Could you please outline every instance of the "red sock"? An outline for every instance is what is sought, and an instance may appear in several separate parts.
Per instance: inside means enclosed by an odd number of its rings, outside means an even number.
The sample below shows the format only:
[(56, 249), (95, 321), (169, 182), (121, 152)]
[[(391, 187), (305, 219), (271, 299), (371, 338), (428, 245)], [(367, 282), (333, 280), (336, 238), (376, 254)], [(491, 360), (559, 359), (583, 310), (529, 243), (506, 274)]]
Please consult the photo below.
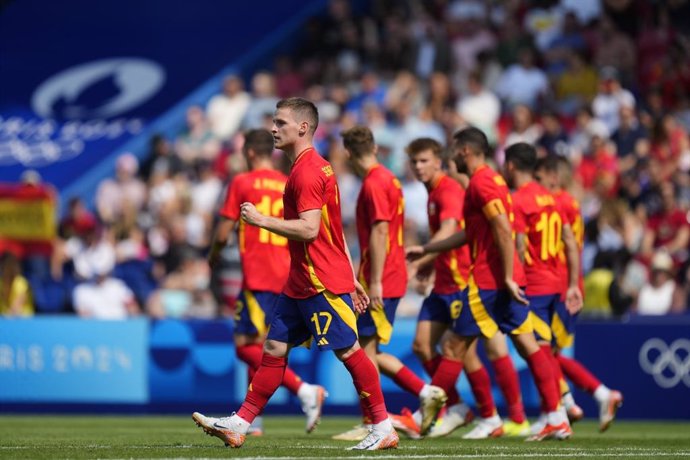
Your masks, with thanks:
[(363, 349), (359, 349), (343, 362), (352, 377), (353, 382), (359, 396), (367, 407), (371, 419), (371, 423), (376, 424), (386, 419), (388, 416), (380, 384), (379, 375), (376, 368)]
[(568, 358), (559, 353), (556, 356), (558, 362), (563, 372), (577, 387), (581, 388), (591, 394), (601, 385), (601, 382), (586, 368), (579, 362), (574, 359)]
[[(236, 350), (237, 356), (248, 365), (248, 381), (251, 383), (254, 377), (254, 373), (258, 368), (261, 363), (263, 352), (263, 344), (254, 343), (238, 347)], [(281, 384), (287, 388), (291, 393), (296, 394), (303, 382), (300, 377), (295, 374), (290, 368), (286, 367), (286, 369)]]
[(528, 356), (526, 360), (528, 364), (538, 390), (542, 400), (542, 407), (547, 412), (551, 412), (556, 411), (559, 405), (560, 397), (560, 392), (554, 378), (549, 359), (545, 354), (543, 349), (539, 348), (538, 351)]
[(556, 358), (550, 345), (539, 345), (544, 351), (549, 359), (556, 384), (560, 395), (562, 396), (564, 393), (564, 388), (567, 388), (567, 384), (565, 384), (564, 378), (559, 364)]
[(481, 418), (488, 418), (494, 415), (496, 412), (495, 406), (491, 390), (491, 383), (489, 375), (485, 368), (482, 366), (481, 368), (473, 372), (467, 374), (468, 379), (478, 407)]
[(367, 404), (365, 399), (360, 398), (359, 401), (360, 408), (362, 413), (362, 422), (364, 425), (371, 424), (372, 422), (372, 418), (368, 404)]
[[(442, 357), (436, 371), (433, 375), (431, 383), (433, 385), (438, 386), (444, 390), (448, 396), (447, 406), (450, 406), (456, 404), (460, 401), (455, 385), (462, 370), (463, 364), (459, 361), (455, 361)], [(453, 394), (455, 399), (451, 398), (451, 394)]]
[(253, 421), (256, 416), (260, 415), (269, 400), (281, 383), (287, 362), (285, 357), (274, 357), (264, 353), (261, 361), (261, 365), (256, 372), (255, 377), (250, 385), (243, 404), (237, 412), (238, 416), (250, 423)]
[(393, 376), (393, 381), (402, 389), (411, 393), (418, 396), (425, 384), (414, 372), (412, 372), (408, 367), (404, 366)]
[[(426, 361), (422, 363), (429, 376), (433, 378), (440, 364), (442, 359), (442, 355), (436, 355), (433, 359)], [(460, 402), (460, 397), (454, 383), (453, 387), (449, 389), (444, 389), (446, 392), (448, 398), (447, 405), (451, 406)]]
[(512, 360), (509, 355), (493, 360), (492, 363), (497, 382), (506, 401), (509, 418), (514, 422), (519, 424), (524, 423), (526, 417), (522, 400), (519, 379)]

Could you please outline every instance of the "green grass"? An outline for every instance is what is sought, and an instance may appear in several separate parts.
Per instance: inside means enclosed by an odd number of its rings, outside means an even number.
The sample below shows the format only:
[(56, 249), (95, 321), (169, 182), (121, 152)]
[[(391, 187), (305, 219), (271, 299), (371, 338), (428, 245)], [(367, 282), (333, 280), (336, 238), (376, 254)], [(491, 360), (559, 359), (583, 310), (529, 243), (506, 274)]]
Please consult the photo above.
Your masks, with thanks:
[(464, 441), (459, 436), (468, 429), (459, 430), (447, 438), (417, 441), (403, 440), (396, 451), (369, 452), (351, 452), (344, 449), (354, 443), (331, 441), (330, 436), (350, 428), (357, 422), (354, 418), (326, 417), (315, 433), (307, 436), (303, 430), (303, 419), (298, 417), (265, 417), (265, 435), (261, 437), (250, 437), (241, 449), (225, 448), (219, 439), (205, 436), (189, 417), (123, 417), (41, 416), (0, 416), (0, 458), (6, 459), (165, 458), (313, 458), (311, 459), (361, 457), (430, 459), (437, 458), (641, 458), (690, 458), (690, 423), (656, 423), (618, 422), (605, 434), (598, 434), (595, 422), (585, 422), (575, 425), (575, 437), (565, 442), (524, 443), (521, 439), (504, 439), (481, 441)]

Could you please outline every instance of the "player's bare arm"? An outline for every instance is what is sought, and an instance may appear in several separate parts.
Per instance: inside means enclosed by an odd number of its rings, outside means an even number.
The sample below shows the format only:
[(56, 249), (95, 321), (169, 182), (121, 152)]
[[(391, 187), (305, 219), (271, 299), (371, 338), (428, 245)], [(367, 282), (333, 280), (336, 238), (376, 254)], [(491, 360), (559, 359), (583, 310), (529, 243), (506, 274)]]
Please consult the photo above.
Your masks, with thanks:
[(489, 221), (493, 236), (501, 257), (506, 287), (514, 299), (524, 305), (528, 305), (528, 302), (523, 291), (513, 278), (513, 265), (515, 246), (512, 236), (512, 227), (506, 214), (501, 213), (494, 216)]
[(519, 260), (524, 264), (525, 262), (525, 255), (527, 252), (527, 236), (523, 233), (517, 233), (515, 242), (516, 244), (516, 248)]
[(575, 237), (570, 224), (564, 224), (562, 231), (562, 240), (564, 244), (568, 271), (568, 288), (566, 294), (566, 307), (571, 314), (575, 314), (581, 310), (583, 306), (583, 298), (578, 285), (579, 273), (579, 251)]
[(258, 212), (253, 203), (246, 202), (241, 204), (241, 216), (243, 220), (249, 224), (265, 229), (294, 241), (307, 242), (312, 242), (317, 239), (321, 221), (321, 209), (308, 210), (298, 214), (300, 218), (286, 220), (270, 216), (266, 216)]
[(437, 257), (439, 253), (448, 251), (459, 247), (466, 243), (465, 231), (456, 232), (458, 223), (456, 219), (447, 219), (442, 221), (439, 230), (430, 238), (429, 242), (422, 246), (410, 246), (405, 249), (408, 260), (413, 262), (419, 267), (424, 266), (431, 262)]
[(217, 225), (214, 233), (213, 240), (208, 256), (208, 262), (211, 268), (215, 268), (218, 263), (220, 254), (223, 248), (227, 245), (231, 238), (236, 225), (236, 221), (222, 217), (221, 218)]
[(369, 299), (373, 308), (383, 308), (383, 287), (382, 287), (384, 267), (386, 258), (386, 251), (389, 234), (389, 222), (385, 221), (376, 221), (372, 227), (369, 242), (369, 251), (371, 262), (370, 271)]

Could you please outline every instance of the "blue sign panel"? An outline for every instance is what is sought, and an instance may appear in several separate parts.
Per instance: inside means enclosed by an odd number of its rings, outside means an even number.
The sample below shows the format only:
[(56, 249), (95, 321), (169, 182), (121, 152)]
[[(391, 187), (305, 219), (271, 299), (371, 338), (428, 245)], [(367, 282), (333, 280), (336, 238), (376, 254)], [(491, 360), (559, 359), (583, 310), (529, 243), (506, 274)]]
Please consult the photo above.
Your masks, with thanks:
[(321, 10), (326, 4), (326, 0), (311, 0), (298, 3), (273, 0), (258, 2), (220, 2), (213, 0), (198, 0), (191, 3), (184, 0), (156, 1), (120, 0), (53, 2), (40, 0), (7, 3), (0, 10), (0, 55), (3, 61), (0, 76), (0, 181), (17, 181), (26, 168), (36, 168), (46, 180), (70, 196), (80, 194), (86, 198), (93, 194), (95, 186), (102, 177), (113, 174), (115, 156), (127, 150), (142, 157), (146, 152), (150, 136), (159, 131), (172, 138), (184, 128), (184, 113), (189, 105), (206, 103), (211, 96), (220, 91), (222, 76), (231, 72), (247, 75), (249, 71), (272, 64), (269, 52), (279, 51), (292, 42), (284, 38), (297, 32), (305, 19)]
[(144, 320), (114, 321), (95, 321), (76, 318), (40, 318), (28, 320), (12, 319), (0, 319), (0, 402), (144, 403), (148, 402), (146, 355), (148, 339), (148, 322)]
[[(634, 418), (690, 419), (690, 316), (658, 318), (636, 318), (627, 323), (584, 322), (578, 325), (576, 343), (576, 357), (608, 387), (622, 391), (625, 403), (620, 411), (620, 417)], [(577, 393), (577, 400), (587, 414), (597, 415), (597, 409), (589, 395)]]

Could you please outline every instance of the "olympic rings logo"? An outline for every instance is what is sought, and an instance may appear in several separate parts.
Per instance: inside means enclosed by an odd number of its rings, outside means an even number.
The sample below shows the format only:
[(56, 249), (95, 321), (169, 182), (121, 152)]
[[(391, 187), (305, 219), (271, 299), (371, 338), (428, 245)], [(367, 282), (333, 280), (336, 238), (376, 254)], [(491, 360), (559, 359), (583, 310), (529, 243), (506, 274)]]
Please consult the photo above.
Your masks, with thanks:
[(648, 374), (652, 375), (656, 383), (661, 387), (667, 389), (673, 388), (682, 382), (690, 389), (690, 340), (686, 339), (678, 339), (672, 342), (670, 346), (660, 338), (653, 338), (646, 341), (642, 346), (639, 353), (639, 363), (643, 371)]

